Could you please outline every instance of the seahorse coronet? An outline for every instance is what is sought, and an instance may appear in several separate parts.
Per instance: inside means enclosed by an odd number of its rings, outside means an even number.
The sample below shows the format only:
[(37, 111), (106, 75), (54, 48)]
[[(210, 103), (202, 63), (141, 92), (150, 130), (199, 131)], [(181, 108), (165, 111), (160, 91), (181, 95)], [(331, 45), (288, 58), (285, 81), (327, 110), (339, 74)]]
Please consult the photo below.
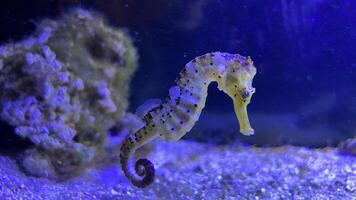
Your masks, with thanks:
[(146, 159), (139, 159), (135, 164), (135, 170), (131, 169), (130, 161), (133, 160), (134, 153), (140, 147), (158, 137), (168, 141), (177, 141), (191, 130), (204, 108), (208, 90), (208, 85), (212, 82), (217, 82), (218, 88), (232, 98), (235, 112), (239, 123), (241, 133), (245, 135), (251, 135), (255, 133), (250, 124), (247, 112), (247, 107), (255, 90), (252, 86), (252, 82), (256, 73), (256, 69), (251, 58), (242, 56), (238, 54), (234, 54), (218, 52), (212, 52), (195, 58), (186, 64), (183, 70), (179, 73), (179, 77), (175, 81), (175, 85), (169, 89), (169, 95), (161, 104), (156, 101), (150, 102), (140, 108), (145, 115), (142, 117), (146, 125), (134, 133), (127, 136), (120, 149), (120, 161), (121, 167), (125, 175), (131, 183), (137, 187), (144, 188), (153, 182), (155, 171), (152, 162)]

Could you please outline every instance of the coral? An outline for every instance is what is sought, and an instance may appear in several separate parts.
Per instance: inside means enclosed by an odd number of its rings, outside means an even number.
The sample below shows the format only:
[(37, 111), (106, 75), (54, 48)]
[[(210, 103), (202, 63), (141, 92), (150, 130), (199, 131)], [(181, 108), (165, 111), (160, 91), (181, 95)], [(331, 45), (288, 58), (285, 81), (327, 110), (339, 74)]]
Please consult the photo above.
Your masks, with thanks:
[(127, 137), (123, 143), (120, 150), (120, 161), (121, 167), (125, 175), (131, 183), (137, 187), (143, 188), (152, 183), (154, 179), (155, 171), (153, 164), (147, 159), (140, 159), (136, 161), (134, 169), (131, 169), (135, 151), (142, 146), (159, 136), (163, 139), (169, 141), (177, 141), (193, 128), (194, 125), (199, 118), (206, 101), (208, 89), (208, 85), (212, 82), (217, 82), (219, 89), (227, 94), (233, 101), (235, 111), (239, 124), (241, 133), (247, 136), (253, 135), (254, 131), (250, 125), (247, 112), (247, 107), (255, 90), (252, 86), (252, 80), (256, 73), (256, 70), (250, 57), (244, 57), (238, 54), (233, 54), (217, 52), (212, 52), (196, 58), (186, 64), (185, 68), (181, 72), (173, 87), (169, 91), (169, 95), (162, 104), (158, 99), (150, 100), (138, 108), (138, 113), (146, 124), (141, 128)]
[(69, 176), (92, 162), (103, 153), (103, 147), (107, 130), (125, 115), (125, 111), (128, 106), (128, 100), (129, 82), (136, 68), (136, 51), (124, 30), (109, 27), (99, 15), (80, 9), (76, 9), (56, 20), (47, 19), (41, 22), (33, 35), (17, 43), (9, 43), (0, 47), (0, 101), (1, 119), (14, 127), (14, 132), (21, 137), (29, 140), (34, 144), (34, 148), (27, 151), (24, 155), (22, 165), (31, 174), (48, 177)]

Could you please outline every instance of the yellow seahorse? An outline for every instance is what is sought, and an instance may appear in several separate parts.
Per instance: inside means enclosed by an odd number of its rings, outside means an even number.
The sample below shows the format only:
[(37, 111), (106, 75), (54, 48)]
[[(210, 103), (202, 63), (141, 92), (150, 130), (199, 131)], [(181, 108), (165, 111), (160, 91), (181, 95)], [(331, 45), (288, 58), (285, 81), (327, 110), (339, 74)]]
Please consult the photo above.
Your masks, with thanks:
[(134, 167), (132, 166), (135, 150), (159, 136), (165, 140), (170, 141), (177, 141), (193, 128), (193, 126), (198, 119), (205, 104), (207, 96), (208, 85), (212, 82), (216, 81), (219, 89), (224, 92), (232, 98), (236, 115), (238, 119), (240, 127), (240, 132), (245, 135), (253, 135), (255, 131), (251, 128), (247, 112), (247, 106), (255, 90), (252, 86), (252, 80), (256, 73), (256, 70), (250, 57), (244, 57), (238, 54), (233, 54), (217, 52), (212, 52), (196, 58), (189, 62), (181, 72), (179, 78), (175, 80), (175, 85), (169, 91), (169, 95), (162, 104), (159, 100), (151, 100), (138, 108), (138, 113), (143, 118), (145, 125), (140, 129), (134, 133), (127, 136), (120, 149), (120, 164), (125, 175), (131, 183), (137, 187), (144, 188), (153, 182), (155, 170), (153, 165), (148, 159), (140, 159), (136, 162)]

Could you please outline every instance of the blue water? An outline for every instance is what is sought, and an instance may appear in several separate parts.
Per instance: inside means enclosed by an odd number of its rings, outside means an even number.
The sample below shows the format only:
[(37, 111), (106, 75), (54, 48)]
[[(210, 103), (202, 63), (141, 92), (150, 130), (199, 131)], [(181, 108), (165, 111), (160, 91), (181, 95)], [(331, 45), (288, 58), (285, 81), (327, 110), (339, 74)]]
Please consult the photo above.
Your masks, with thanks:
[[(188, 0), (176, 1), (160, 0), (155, 2), (111, 1), (37, 1), (20, 3), (16, 2), (1, 3), (0, 26), (3, 27), (0, 36), (0, 41), (9, 41), (23, 38), (34, 30), (37, 20), (46, 17), (55, 17), (72, 7), (78, 6), (103, 13), (111, 25), (126, 28), (138, 49), (139, 57), (139, 69), (132, 82), (130, 110), (134, 110), (148, 98), (164, 98), (179, 72), (188, 61), (195, 57), (211, 51), (222, 51), (251, 56), (258, 71), (253, 84), (256, 90), (249, 108), (252, 123), (255, 115), (278, 116), (282, 119), (285, 114), (295, 114), (297, 127), (307, 131), (320, 126), (324, 127), (314, 132), (314, 137), (320, 137), (318, 144), (313, 141), (304, 143), (298, 140), (297, 144), (306, 145), (334, 145), (347, 138), (355, 135), (356, 125), (356, 78), (356, 25), (355, 2), (348, 0), (341, 1), (331, 0), (298, 1), (292, 0), (266, 1), (234, 0)], [(209, 91), (209, 95), (205, 112), (222, 113), (232, 112), (232, 106), (229, 98), (212, 86)], [(283, 139), (282, 143), (293, 143), (294, 134), (289, 134), (287, 140)], [(257, 134), (263, 135), (265, 131), (256, 124)], [(271, 122), (274, 126), (278, 126), (278, 122), (272, 117)], [(332, 130), (327, 136), (322, 130)], [(229, 123), (236, 119), (226, 119)], [(204, 123), (199, 123), (199, 127), (204, 127)], [(308, 140), (308, 134), (303, 136)]]

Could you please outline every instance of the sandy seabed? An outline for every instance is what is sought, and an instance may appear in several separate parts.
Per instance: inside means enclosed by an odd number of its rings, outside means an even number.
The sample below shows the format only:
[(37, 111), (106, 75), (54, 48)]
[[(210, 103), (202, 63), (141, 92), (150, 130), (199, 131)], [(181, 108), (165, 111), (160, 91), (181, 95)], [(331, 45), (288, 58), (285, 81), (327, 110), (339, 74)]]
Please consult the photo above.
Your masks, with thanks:
[(5, 156), (0, 156), (0, 199), (44, 199), (48, 200), (93, 199), (107, 200), (112, 199), (346, 199), (356, 199), (356, 157), (339, 154), (335, 148), (319, 149), (311, 149), (289, 146), (264, 148), (248, 147), (239, 145), (215, 146), (187, 141), (180, 141), (176, 143), (156, 142), (148, 157), (156, 166), (156, 177), (154, 183), (145, 189), (137, 189), (128, 183), (116, 164), (103, 169), (95, 169), (89, 170), (79, 177), (63, 182), (57, 183), (44, 178), (27, 177), (19, 169), (15, 161)]

